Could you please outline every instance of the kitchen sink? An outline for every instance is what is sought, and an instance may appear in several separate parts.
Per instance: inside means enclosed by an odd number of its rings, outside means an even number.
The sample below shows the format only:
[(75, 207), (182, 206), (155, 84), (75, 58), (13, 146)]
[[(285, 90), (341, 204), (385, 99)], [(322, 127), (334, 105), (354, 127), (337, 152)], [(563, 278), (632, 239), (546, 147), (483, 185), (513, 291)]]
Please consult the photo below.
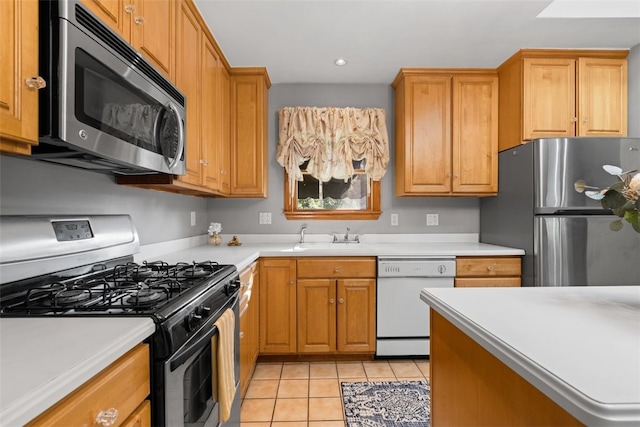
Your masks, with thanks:
[(305, 251), (309, 250), (318, 251), (339, 251), (356, 249), (362, 247), (360, 243), (354, 242), (347, 242), (349, 243), (342, 242), (338, 243), (326, 242), (306, 242), (304, 243), (299, 243), (294, 246), (293, 251)]

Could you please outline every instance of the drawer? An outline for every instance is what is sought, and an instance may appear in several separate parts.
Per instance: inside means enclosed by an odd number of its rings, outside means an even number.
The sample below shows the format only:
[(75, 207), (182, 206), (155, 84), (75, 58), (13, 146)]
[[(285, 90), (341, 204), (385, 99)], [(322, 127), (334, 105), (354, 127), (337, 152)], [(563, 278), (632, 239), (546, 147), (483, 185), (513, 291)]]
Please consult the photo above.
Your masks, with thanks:
[(317, 258), (301, 258), (297, 260), (297, 278), (375, 278), (376, 274), (376, 257), (359, 257), (355, 258), (335, 257), (321, 257)]
[(521, 276), (521, 257), (495, 257), (491, 258), (481, 257), (458, 257), (456, 260), (456, 277), (474, 277), (481, 276), (485, 277), (498, 276)]
[(455, 287), (517, 287), (521, 286), (521, 281), (520, 277), (475, 277), (469, 278), (455, 278)]
[(120, 426), (131, 415), (148, 396), (150, 392), (150, 372), (149, 349), (147, 344), (140, 344), (94, 377), (30, 423), (26, 426), (93, 426), (96, 420), (97, 413), (114, 407), (118, 412), (118, 416), (113, 426)]

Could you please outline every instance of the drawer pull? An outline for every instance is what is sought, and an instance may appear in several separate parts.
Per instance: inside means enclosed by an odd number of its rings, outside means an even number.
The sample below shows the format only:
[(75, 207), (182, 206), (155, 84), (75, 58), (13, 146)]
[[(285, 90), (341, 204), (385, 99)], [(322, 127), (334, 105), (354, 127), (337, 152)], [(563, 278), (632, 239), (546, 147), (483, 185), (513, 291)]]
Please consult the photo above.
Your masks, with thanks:
[(487, 268), (488, 271), (493, 271), (494, 267), (493, 265), (489, 265)]
[(335, 268), (334, 271), (334, 273), (337, 273), (335, 274), (339, 273), (340, 269), (339, 271), (339, 268)]
[(334, 304), (335, 300), (332, 298), (329, 300), (330, 304)]
[(105, 427), (114, 425), (116, 421), (119, 414), (117, 409), (113, 408), (108, 409), (100, 412), (97, 416), (95, 423), (97, 425), (105, 426)]
[(338, 302), (341, 304), (344, 304), (345, 301), (344, 298), (339, 298)]

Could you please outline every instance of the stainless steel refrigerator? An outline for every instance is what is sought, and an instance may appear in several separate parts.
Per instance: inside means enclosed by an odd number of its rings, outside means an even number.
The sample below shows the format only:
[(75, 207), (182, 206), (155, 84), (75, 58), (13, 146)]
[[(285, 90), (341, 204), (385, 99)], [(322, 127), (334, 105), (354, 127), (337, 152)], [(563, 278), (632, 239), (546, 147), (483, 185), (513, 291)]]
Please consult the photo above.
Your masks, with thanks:
[(581, 137), (538, 139), (499, 153), (499, 196), (481, 199), (480, 238), (482, 242), (521, 248), (526, 252), (523, 261), (522, 286), (625, 285), (640, 285), (640, 233), (636, 233), (627, 221), (619, 232), (610, 230), (609, 224), (618, 217), (603, 209), (599, 203), (574, 190), (574, 182), (582, 178), (588, 184), (603, 188), (614, 184), (618, 179), (601, 169), (604, 164), (619, 166), (625, 171), (640, 169), (640, 138), (600, 138)]

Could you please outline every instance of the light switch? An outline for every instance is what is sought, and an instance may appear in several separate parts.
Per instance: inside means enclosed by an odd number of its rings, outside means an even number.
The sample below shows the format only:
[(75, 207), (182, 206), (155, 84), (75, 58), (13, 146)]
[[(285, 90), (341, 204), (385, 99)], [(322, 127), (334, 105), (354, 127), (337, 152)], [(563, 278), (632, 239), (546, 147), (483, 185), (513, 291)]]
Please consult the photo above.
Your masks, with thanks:
[(398, 214), (397, 214), (393, 213), (395, 214), (391, 214), (391, 225), (394, 226), (398, 226), (399, 222)]

